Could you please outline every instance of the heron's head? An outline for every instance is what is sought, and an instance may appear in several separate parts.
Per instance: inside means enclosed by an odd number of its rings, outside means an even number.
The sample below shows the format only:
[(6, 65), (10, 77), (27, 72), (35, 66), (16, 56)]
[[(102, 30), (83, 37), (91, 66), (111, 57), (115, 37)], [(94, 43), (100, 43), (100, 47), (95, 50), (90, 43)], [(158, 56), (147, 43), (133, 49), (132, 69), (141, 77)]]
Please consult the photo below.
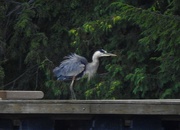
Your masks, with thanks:
[(99, 50), (94, 53), (95, 56), (99, 57), (112, 56), (117, 56), (117, 55), (110, 53), (109, 53), (106, 51), (102, 49)]

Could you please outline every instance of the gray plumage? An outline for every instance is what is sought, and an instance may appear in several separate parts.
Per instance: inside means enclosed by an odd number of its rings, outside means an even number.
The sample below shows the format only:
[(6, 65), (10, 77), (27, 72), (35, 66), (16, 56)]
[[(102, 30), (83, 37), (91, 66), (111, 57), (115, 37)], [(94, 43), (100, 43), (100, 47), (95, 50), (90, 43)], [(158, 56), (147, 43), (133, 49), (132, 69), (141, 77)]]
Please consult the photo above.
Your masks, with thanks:
[(72, 80), (70, 87), (72, 99), (76, 99), (76, 97), (73, 89), (74, 81), (78, 78), (80, 78), (86, 75), (88, 76), (88, 80), (90, 80), (94, 75), (97, 71), (99, 64), (99, 59), (100, 57), (109, 56), (116, 56), (116, 55), (111, 53), (107, 53), (105, 50), (101, 49), (100, 49), (93, 54), (92, 61), (91, 63), (87, 63), (89, 62), (83, 57), (76, 54), (75, 53), (65, 57), (65, 60), (61, 62), (59, 66), (54, 69), (53, 68), (53, 72), (57, 78), (57, 80)]
[(55, 75), (58, 79), (59, 80), (66, 80), (70, 79), (74, 76), (78, 76), (78, 74), (83, 73), (83, 70), (84, 72), (86, 66), (88, 63), (88, 62), (85, 58), (74, 53), (75, 54), (72, 54), (63, 58), (65, 58), (64, 62), (63, 60), (60, 65), (58, 66), (60, 67), (56, 67), (53, 71)]

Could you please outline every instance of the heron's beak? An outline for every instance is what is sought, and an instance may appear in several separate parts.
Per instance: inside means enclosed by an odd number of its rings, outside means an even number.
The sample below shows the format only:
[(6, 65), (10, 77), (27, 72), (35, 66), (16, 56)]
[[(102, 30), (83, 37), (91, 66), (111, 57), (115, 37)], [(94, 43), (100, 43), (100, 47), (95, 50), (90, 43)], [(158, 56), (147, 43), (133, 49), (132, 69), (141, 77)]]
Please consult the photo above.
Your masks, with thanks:
[(110, 53), (106, 53), (102, 56), (116, 56), (118, 55)]

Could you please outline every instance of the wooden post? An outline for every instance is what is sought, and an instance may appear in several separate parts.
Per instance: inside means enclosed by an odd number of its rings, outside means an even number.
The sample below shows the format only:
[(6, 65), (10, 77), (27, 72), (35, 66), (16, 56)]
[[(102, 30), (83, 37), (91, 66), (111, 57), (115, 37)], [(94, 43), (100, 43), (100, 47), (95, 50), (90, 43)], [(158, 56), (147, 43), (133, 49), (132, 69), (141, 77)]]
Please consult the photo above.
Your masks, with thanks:
[(15, 100), (19, 99), (23, 100), (24, 99), (42, 99), (44, 95), (45, 94), (41, 91), (11, 91), (1, 90), (0, 93), (0, 99), (6, 100), (11, 99), (17, 99)]

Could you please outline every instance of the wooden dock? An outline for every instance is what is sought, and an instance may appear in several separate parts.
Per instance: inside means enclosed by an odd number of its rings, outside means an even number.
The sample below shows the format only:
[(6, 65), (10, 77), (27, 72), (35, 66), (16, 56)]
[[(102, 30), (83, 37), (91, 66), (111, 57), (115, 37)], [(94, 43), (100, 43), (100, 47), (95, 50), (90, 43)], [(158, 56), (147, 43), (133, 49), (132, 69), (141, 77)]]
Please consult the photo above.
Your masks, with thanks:
[(91, 130), (104, 130), (102, 129), (111, 130), (132, 130), (147, 129), (151, 130), (174, 129), (180, 129), (180, 99), (170, 99), (138, 100), (44, 100), (40, 99), (24, 100), (14, 100), (12, 96), (6, 96), (6, 98), (11, 98), (8, 100), (0, 100), (0, 129), (15, 130), (24, 130), (28, 129), (35, 130), (56, 130), (61, 129), (76, 130), (80, 129)]
[(0, 114), (53, 114), (117, 114), (122, 115), (120, 114), (135, 115), (180, 115), (180, 99), (156, 99), (152, 100), (0, 100)]

